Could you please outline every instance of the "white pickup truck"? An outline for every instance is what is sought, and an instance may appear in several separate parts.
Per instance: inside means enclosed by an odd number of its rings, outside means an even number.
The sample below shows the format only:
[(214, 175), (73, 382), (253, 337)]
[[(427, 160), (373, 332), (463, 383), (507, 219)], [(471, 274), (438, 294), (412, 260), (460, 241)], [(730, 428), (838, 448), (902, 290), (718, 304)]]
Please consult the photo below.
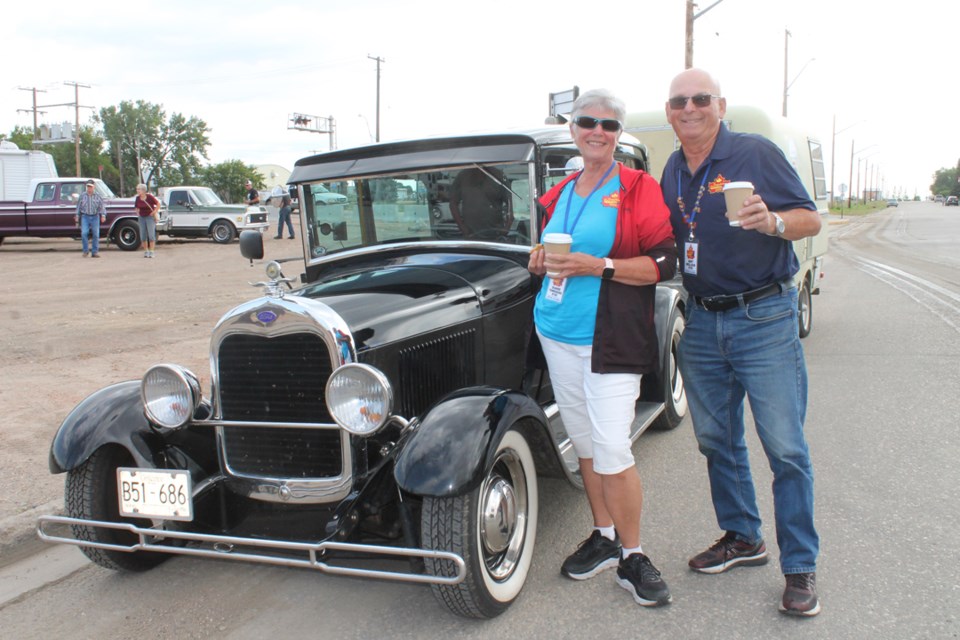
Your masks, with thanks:
[(232, 242), (241, 230), (259, 230), (261, 233), (269, 227), (267, 208), (259, 205), (227, 204), (209, 187), (193, 186), (173, 186), (159, 188), (159, 196), (165, 207), (169, 223), (165, 233), (172, 237), (209, 237), (218, 243), (224, 244)]

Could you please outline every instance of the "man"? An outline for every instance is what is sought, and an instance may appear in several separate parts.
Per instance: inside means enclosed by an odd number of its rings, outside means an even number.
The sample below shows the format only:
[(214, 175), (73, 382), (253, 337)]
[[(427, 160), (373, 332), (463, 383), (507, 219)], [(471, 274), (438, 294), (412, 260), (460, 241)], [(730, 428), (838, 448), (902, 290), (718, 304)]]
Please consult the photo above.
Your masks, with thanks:
[[(704, 70), (690, 69), (672, 80), (665, 112), (682, 146), (666, 163), (661, 183), (681, 257), (683, 283), (690, 295), (687, 311), (687, 324), (679, 349), (679, 367), (684, 378), (698, 445), (706, 460), (716, 518), (725, 535), (713, 545), (688, 561), (691, 569), (711, 575), (736, 567), (765, 564), (767, 560), (744, 434), (744, 396), (749, 397), (756, 429), (772, 470), (776, 530), (781, 569), (787, 580), (779, 610), (792, 615), (813, 616), (821, 610), (814, 580), (820, 541), (813, 522), (813, 471), (803, 431), (807, 393), (807, 377), (797, 324), (797, 290), (791, 279), (799, 267), (791, 241), (817, 234), (822, 221), (798, 176), (777, 146), (760, 136), (730, 132), (722, 122), (727, 107), (718, 82)], [(739, 227), (726, 220), (723, 184), (734, 181), (752, 181), (754, 192), (736, 213)]]
[(249, 206), (259, 204), (260, 200), (259, 194), (258, 190), (254, 188), (252, 181), (248, 180), (246, 182), (247, 195), (246, 193), (246, 204)]
[[(81, 194), (77, 204), (75, 216), (75, 224), (81, 227), (82, 251), (83, 258), (90, 254), (92, 258), (99, 258), (99, 243), (100, 223), (106, 222), (106, 214), (105, 205), (101, 196), (95, 192), (95, 183), (92, 179), (85, 182), (85, 193)], [(87, 245), (92, 236), (92, 242)]]

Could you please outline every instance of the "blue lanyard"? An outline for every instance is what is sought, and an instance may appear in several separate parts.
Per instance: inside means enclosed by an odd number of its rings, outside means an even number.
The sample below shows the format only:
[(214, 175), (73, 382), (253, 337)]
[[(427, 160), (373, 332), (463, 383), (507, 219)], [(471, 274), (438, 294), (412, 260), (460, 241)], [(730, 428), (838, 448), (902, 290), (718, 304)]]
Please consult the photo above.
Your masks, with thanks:
[(694, 237), (695, 219), (700, 210), (700, 204), (702, 196), (704, 192), (705, 183), (707, 179), (712, 165), (712, 160), (706, 167), (697, 196), (694, 206), (689, 216), (686, 212), (682, 193), (681, 176), (681, 168), (678, 167), (677, 187), (678, 191), (677, 201), (681, 217), (688, 227), (690, 231), (690, 237)]
[(575, 218), (572, 227), (568, 227), (571, 201), (572, 201), (576, 185), (583, 172), (577, 175), (572, 184), (571, 192), (568, 197), (564, 219), (563, 233), (572, 234), (580, 219), (589, 201), (592, 197), (603, 184), (616, 164), (615, 160), (600, 179), (588, 196), (584, 199), (580, 209)]

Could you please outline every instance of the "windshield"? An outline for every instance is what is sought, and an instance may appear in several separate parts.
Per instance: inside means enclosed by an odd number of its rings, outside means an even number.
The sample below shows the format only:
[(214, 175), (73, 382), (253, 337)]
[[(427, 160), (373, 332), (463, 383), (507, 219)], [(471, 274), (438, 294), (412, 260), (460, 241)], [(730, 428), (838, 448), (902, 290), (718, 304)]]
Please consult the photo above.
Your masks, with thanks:
[(302, 209), (312, 257), (316, 257), (337, 251), (394, 242), (420, 242), (443, 240), (467, 240), (529, 245), (531, 213), (533, 209), (530, 184), (533, 167), (529, 162), (426, 170), (421, 172), (374, 176), (304, 185)]
[(213, 190), (208, 188), (199, 188), (193, 190), (194, 194), (201, 205), (208, 206), (213, 206), (222, 205), (223, 203)]

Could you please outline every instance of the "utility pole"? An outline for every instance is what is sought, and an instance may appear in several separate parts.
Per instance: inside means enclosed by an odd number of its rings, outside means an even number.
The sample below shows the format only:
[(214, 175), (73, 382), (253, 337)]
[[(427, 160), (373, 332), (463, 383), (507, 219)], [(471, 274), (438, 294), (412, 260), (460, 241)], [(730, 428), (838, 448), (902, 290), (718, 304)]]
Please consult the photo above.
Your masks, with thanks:
[(377, 64), (376, 102), (376, 142), (380, 142), (380, 65), (386, 60), (379, 57), (373, 57), (368, 54), (368, 59), (375, 60)]
[(19, 87), (19, 89), (32, 92), (32, 100), (33, 108), (29, 110), (19, 109), (16, 111), (21, 112), (31, 111), (33, 115), (33, 139), (36, 140), (39, 138), (39, 132), (37, 118), (38, 113), (46, 113), (46, 112), (38, 110), (37, 99), (37, 91), (45, 92), (45, 90), (39, 90), (35, 87), (29, 88), (23, 87)]
[(791, 33), (785, 27), (784, 32), (785, 32), (784, 43), (784, 64), (783, 87), (782, 114), (785, 118), (787, 115), (787, 100), (789, 84), (788, 83), (788, 44)]
[(76, 82), (64, 82), (64, 85), (73, 86), (75, 91), (75, 99), (73, 105), (75, 108), (75, 150), (76, 172), (77, 177), (81, 177), (80, 160), (80, 151), (79, 140), (80, 136), (79, 117), (79, 111), (80, 107), (79, 102), (79, 89), (81, 86), (85, 88), (90, 88), (89, 85), (82, 85)]
[(694, 11), (695, 4), (693, 0), (686, 0), (686, 15), (685, 19), (686, 27), (685, 52), (685, 69), (690, 69), (693, 65), (693, 25), (695, 20), (720, 3), (724, 0), (717, 0), (705, 9), (695, 14)]

